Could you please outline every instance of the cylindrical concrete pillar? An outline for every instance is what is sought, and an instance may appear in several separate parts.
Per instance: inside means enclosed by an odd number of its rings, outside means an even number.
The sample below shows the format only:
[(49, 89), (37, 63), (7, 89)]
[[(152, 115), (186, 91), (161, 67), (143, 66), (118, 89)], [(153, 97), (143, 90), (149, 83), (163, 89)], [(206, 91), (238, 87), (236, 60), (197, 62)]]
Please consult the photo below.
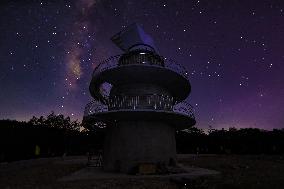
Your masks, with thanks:
[(169, 165), (171, 163), (176, 162), (176, 153), (175, 132), (174, 128), (166, 123), (156, 122), (130, 121), (125, 121), (117, 123), (117, 124), (107, 128), (104, 150), (104, 163), (103, 161), (104, 170), (109, 171), (116, 171), (123, 172), (127, 173), (132, 171), (132, 169), (142, 163), (150, 163), (158, 165), (159, 164)]

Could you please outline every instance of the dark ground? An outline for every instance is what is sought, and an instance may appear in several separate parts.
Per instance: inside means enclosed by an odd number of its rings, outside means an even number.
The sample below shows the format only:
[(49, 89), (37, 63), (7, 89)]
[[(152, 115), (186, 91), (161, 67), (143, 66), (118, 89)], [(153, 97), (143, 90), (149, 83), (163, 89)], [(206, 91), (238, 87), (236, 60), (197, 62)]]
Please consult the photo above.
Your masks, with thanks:
[(100, 188), (138, 188), (142, 189), (155, 188), (160, 189), (175, 188), (212, 188), (233, 189), (237, 188), (244, 189), (250, 189), (255, 188), (260, 189), (264, 188), (275, 189), (284, 189), (284, 156), (250, 155), (199, 155), (198, 157), (194, 155), (180, 155), (179, 158), (181, 163), (187, 166), (192, 166), (212, 169), (221, 172), (221, 175), (212, 177), (206, 177), (193, 180), (182, 179), (177, 182), (175, 181), (163, 178), (146, 178), (140, 179), (130, 178), (91, 180), (84, 180), (68, 182), (58, 181), (58, 179), (70, 174), (85, 167), (86, 167), (86, 157), (80, 157), (54, 158), (44, 159), (28, 160), (9, 163), (0, 163), (0, 188), (6, 189), (19, 188), (93, 188), (91, 189)]
[(237, 188), (242, 189), (255, 189), (253, 188), (262, 189), (284, 189), (284, 156), (251, 155), (210, 155), (208, 156), (204, 155), (194, 159), (186, 157), (179, 160), (185, 165), (192, 165), (196, 166), (215, 170), (220, 171), (222, 175), (218, 178), (210, 179), (206, 181), (209, 186), (204, 188), (220, 188), (224, 189), (227, 188), (233, 189)]

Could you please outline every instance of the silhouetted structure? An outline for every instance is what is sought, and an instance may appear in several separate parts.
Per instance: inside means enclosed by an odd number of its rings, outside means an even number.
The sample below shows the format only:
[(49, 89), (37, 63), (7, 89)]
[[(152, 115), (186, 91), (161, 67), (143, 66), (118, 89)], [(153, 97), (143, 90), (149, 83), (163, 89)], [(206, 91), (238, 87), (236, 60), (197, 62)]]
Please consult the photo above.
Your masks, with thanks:
[[(104, 147), (103, 165), (105, 170), (112, 171), (129, 172), (139, 165), (146, 163), (156, 165), (172, 165), (176, 164), (176, 153), (175, 130), (179, 130), (189, 128), (195, 124), (195, 119), (190, 105), (182, 101), (189, 95), (191, 88), (187, 72), (183, 66), (167, 60), (158, 54), (151, 38), (138, 25), (134, 24), (116, 35), (112, 39), (117, 46), (124, 50), (124, 54), (118, 56), (112, 57), (98, 65), (93, 72), (92, 79), (90, 86), (90, 93), (96, 100), (87, 105), (85, 110), (84, 121), (91, 123), (91, 127), (106, 127), (106, 137)], [(104, 94), (102, 87), (104, 83), (110, 84), (109, 95)]]

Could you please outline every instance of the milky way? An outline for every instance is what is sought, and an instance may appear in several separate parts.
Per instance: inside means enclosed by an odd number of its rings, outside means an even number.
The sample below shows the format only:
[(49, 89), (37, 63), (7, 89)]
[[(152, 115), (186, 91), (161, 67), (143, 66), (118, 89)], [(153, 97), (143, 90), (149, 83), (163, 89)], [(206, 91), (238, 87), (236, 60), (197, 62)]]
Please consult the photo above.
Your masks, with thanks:
[(284, 127), (284, 12), (284, 2), (278, 1), (239, 1), (235, 0), (227, 1), (191, 1), (187, 0), (171, 1), (83, 0), (78, 1), (1, 1), (0, 18), (0, 119), (9, 119), (27, 120), (33, 116), (46, 115), (53, 111), (67, 115), (74, 119), (82, 119), (85, 104), (92, 100), (89, 93), (88, 89), (92, 71), (99, 62), (111, 56), (122, 53), (110, 40), (111, 36), (134, 22), (140, 23), (144, 27), (145, 31), (153, 37), (161, 55), (171, 58), (184, 65), (190, 74), (190, 79), (192, 86), (192, 92), (187, 101), (194, 106), (197, 122), (197, 126), (201, 128), (256, 127), (267, 129)]

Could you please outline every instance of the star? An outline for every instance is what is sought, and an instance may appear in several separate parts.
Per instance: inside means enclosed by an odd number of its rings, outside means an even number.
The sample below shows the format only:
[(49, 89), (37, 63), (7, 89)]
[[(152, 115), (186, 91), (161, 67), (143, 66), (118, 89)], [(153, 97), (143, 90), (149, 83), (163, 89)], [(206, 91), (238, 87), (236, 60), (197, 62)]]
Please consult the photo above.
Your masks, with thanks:
[[(105, 59), (116, 60), (109, 57), (124, 53), (109, 39), (132, 23), (139, 22), (147, 34), (153, 38), (153, 42), (157, 48), (156, 53), (164, 58), (165, 68), (176, 68), (178, 73), (181, 66), (185, 68), (184, 73), (191, 85), (191, 93), (185, 101), (193, 105), (198, 113), (197, 128), (206, 128), (210, 122), (215, 128), (227, 122), (228, 126), (255, 125), (261, 129), (283, 128), (282, 124), (284, 108), (282, 101), (284, 75), (282, 74), (284, 65), (283, 42), (283, 3), (272, 3), (266, 4), (262, 2), (255, 3), (252, 7), (241, 1), (231, 6), (225, 1), (213, 1), (209, 3), (202, 1), (181, 1), (177, 3), (166, 1), (110, 1), (79, 0), (66, 2), (32, 1), (24, 4), (11, 1), (4, 3), (1, 12), (1, 44), (0, 85), (6, 90), (1, 90), (0, 100), (1, 104), (0, 109), (0, 119), (9, 119), (29, 120), (33, 115), (40, 116), (48, 112), (54, 111), (58, 114), (72, 115), (72, 119), (82, 120), (84, 107), (90, 100), (94, 100), (89, 91), (89, 87), (94, 69)], [(35, 110), (34, 103), (41, 101)], [(9, 106), (4, 103), (10, 102)], [(245, 111), (242, 104), (246, 106)], [(274, 120), (273, 124), (269, 119)]]

